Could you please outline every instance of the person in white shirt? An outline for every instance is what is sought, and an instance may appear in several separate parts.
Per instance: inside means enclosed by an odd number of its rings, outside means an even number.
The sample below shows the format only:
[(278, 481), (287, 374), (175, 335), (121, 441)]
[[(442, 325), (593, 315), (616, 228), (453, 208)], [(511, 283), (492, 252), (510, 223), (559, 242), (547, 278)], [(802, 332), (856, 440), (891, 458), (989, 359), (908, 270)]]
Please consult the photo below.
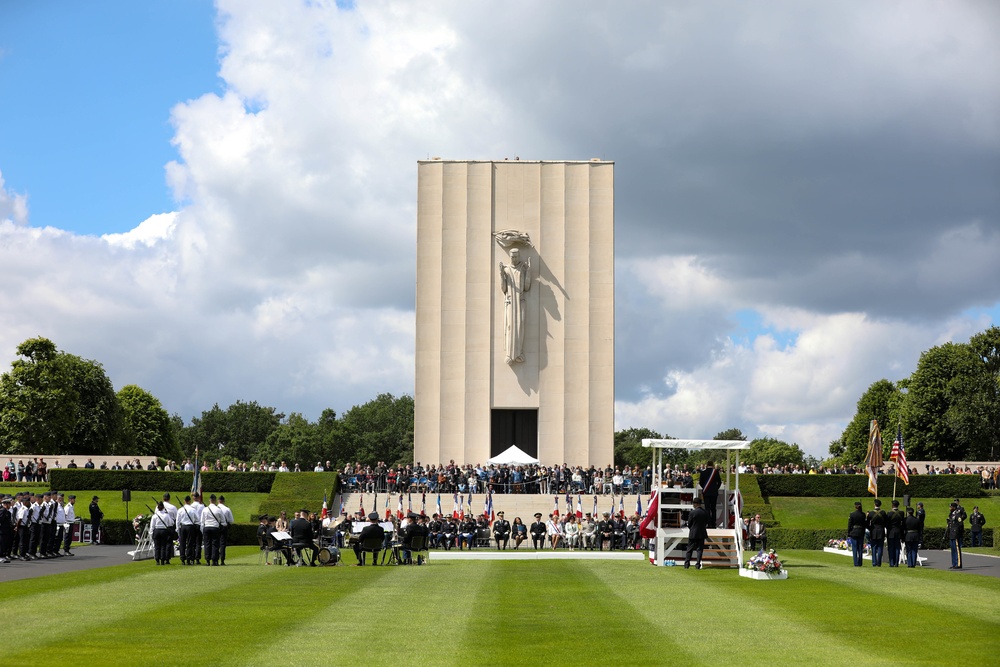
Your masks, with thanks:
[(225, 504), (225, 496), (219, 495), (217, 506), (222, 515), (223, 522), (220, 528), (220, 546), (219, 550), (220, 558), (220, 565), (225, 566), (227, 540), (229, 527), (234, 523), (234, 517), (231, 510)]
[(204, 543), (204, 537), (202, 523), (202, 517), (205, 507), (201, 501), (202, 497), (200, 493), (194, 493), (192, 496), (192, 502), (190, 506), (191, 510), (195, 512), (197, 517), (196, 523), (198, 527), (195, 533), (195, 549), (194, 564), (201, 565), (202, 548)]
[(198, 512), (191, 506), (191, 496), (185, 496), (184, 502), (177, 511), (176, 521), (181, 561), (183, 565), (194, 565), (196, 559), (197, 535), (200, 531)]
[(204, 539), (206, 565), (219, 566), (220, 533), (223, 522), (223, 514), (218, 508), (216, 494), (211, 494), (209, 498), (210, 502), (204, 509), (201, 515), (201, 523)]
[(314, 472), (325, 472), (325, 469), (322, 464), (318, 461), (314, 469)]
[(68, 501), (63, 508), (64, 512), (63, 535), (63, 551), (66, 556), (72, 556), (76, 555), (70, 551), (72, 539), (72, 531), (73, 525), (76, 521), (75, 509), (76, 495), (68, 495)]
[(171, 497), (170, 493), (163, 493), (163, 504), (166, 511), (170, 513), (171, 517), (174, 521), (174, 525), (176, 526), (177, 511), (178, 511), (177, 507), (170, 503)]
[(158, 502), (150, 522), (150, 529), (154, 545), (154, 557), (157, 565), (169, 565), (173, 549), (172, 538), (174, 527), (174, 521), (163, 502)]
[(54, 533), (51, 545), (51, 550), (53, 554), (60, 557), (64, 554), (58, 553), (64, 538), (65, 511), (63, 505), (64, 494), (60, 493), (55, 493), (53, 500), (55, 508), (54, 515)]

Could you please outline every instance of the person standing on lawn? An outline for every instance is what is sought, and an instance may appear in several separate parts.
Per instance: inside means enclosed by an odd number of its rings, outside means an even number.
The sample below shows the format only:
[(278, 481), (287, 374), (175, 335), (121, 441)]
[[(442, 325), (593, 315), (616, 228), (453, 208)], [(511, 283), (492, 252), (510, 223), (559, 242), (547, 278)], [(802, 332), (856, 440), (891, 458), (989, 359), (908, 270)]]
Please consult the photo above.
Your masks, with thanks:
[(889, 567), (897, 567), (901, 559), (901, 543), (904, 536), (904, 521), (905, 517), (899, 509), (899, 501), (894, 499), (891, 503), (892, 508), (887, 515), (887, 537), (889, 561)]
[(702, 561), (705, 543), (708, 536), (707, 531), (711, 517), (708, 511), (703, 508), (701, 499), (696, 498), (692, 501), (694, 507), (688, 515), (687, 523), (689, 528), (688, 543), (685, 555), (684, 568), (689, 569), (692, 556), (696, 551), (697, 555), (696, 569), (703, 569)]
[(971, 547), (979, 547), (983, 546), (982, 528), (985, 524), (985, 517), (980, 511), (978, 506), (974, 506), (972, 514), (969, 518), (971, 539)]
[(964, 510), (957, 501), (951, 503), (947, 526), (947, 535), (950, 545), (952, 557), (952, 566), (948, 569), (962, 569), (962, 543), (964, 536), (964, 522), (967, 517)]
[(103, 512), (99, 506), (99, 496), (93, 496), (89, 509), (92, 530), (90, 543), (94, 544), (98, 543), (100, 524), (104, 516)]
[(867, 518), (869, 530), (869, 542), (871, 549), (871, 557), (873, 567), (881, 567), (883, 557), (885, 541), (887, 520), (887, 514), (881, 507), (881, 500), (876, 498), (874, 501), (875, 508), (869, 512)]
[(904, 520), (904, 540), (906, 548), (906, 553), (907, 567), (912, 568), (916, 566), (918, 561), (918, 552), (920, 537), (920, 521), (915, 515), (912, 507), (906, 508), (906, 516)]
[(222, 524), (220, 528), (220, 545), (219, 549), (220, 559), (220, 567), (225, 565), (227, 541), (229, 528), (234, 522), (234, 517), (232, 511), (225, 504), (225, 496), (219, 495), (217, 506), (222, 515)]
[(68, 501), (64, 506), (64, 522), (63, 549), (65, 556), (71, 556), (75, 555), (70, 551), (72, 540), (73, 525), (76, 521), (75, 509), (76, 495), (69, 495), (67, 499)]
[(853, 563), (855, 567), (859, 567), (863, 565), (864, 543), (866, 530), (868, 525), (866, 516), (863, 511), (861, 502), (855, 502), (855, 510), (849, 515), (848, 532), (848, 536), (851, 540), (852, 546)]

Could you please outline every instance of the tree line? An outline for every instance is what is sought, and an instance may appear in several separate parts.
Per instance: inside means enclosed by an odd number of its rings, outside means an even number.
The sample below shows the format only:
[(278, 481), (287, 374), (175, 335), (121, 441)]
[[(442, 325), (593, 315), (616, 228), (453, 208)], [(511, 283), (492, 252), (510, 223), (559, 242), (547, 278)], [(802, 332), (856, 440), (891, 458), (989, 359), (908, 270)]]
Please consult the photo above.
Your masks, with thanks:
[(856, 414), (839, 439), (830, 444), (830, 455), (845, 463), (862, 462), (867, 452), (870, 420), (877, 419), (882, 430), (883, 454), (887, 459), (896, 436), (902, 434), (908, 460), (976, 461), (997, 459), (1000, 454), (1000, 328), (994, 326), (972, 336), (967, 343), (945, 343), (921, 353), (917, 367), (909, 377), (894, 381), (881, 379), (873, 383), (858, 400)]

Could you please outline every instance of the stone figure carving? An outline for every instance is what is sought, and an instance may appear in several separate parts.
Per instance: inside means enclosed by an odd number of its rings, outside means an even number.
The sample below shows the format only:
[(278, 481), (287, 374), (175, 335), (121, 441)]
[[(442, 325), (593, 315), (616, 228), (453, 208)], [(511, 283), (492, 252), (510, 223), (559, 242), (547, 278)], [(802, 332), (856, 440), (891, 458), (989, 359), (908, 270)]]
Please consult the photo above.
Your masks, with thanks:
[(499, 265), (501, 289), (505, 296), (504, 317), (504, 342), (506, 363), (510, 365), (524, 361), (523, 348), (525, 324), (525, 294), (531, 287), (530, 258), (522, 262), (519, 248), (515, 246), (510, 251), (510, 264), (506, 265), (501, 261)]

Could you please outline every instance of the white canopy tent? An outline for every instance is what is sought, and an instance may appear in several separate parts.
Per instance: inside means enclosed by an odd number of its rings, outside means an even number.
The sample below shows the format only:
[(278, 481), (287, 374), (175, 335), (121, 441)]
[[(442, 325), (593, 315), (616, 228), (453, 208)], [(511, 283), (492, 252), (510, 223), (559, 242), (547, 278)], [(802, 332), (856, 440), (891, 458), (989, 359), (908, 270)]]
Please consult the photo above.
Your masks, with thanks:
[(539, 464), (540, 461), (521, 450), (516, 445), (512, 445), (511, 447), (494, 457), (489, 459), (487, 463), (493, 465), (498, 465), (502, 464), (511, 465), (522, 465)]

